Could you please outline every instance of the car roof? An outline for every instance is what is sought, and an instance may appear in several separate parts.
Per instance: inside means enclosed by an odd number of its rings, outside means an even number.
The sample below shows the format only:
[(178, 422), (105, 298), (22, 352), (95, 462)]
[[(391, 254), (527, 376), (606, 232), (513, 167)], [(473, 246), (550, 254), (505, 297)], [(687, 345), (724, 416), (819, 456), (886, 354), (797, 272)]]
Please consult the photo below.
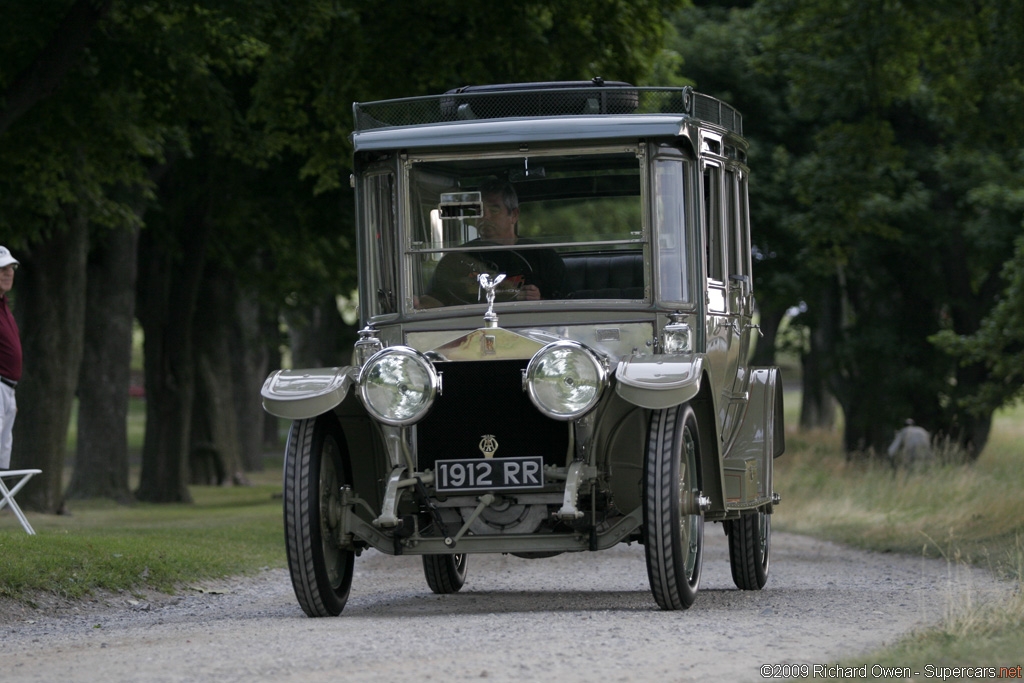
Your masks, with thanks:
[(742, 116), (731, 106), (717, 99), (686, 88), (642, 88), (626, 83), (573, 82), (510, 84), (461, 88), (439, 95), (360, 103), (354, 103), (355, 130), (352, 142), (356, 151), (534, 143), (556, 143), (560, 141), (635, 139), (645, 137), (685, 135), (689, 125), (709, 125), (742, 136)]

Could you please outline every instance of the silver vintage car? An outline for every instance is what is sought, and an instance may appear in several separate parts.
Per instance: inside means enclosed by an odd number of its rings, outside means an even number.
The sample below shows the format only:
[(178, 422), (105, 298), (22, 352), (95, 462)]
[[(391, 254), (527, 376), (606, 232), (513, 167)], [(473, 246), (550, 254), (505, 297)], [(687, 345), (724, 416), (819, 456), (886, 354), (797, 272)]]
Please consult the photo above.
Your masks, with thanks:
[(261, 390), (266, 411), (292, 421), (285, 454), (284, 515), (288, 562), (298, 602), (309, 616), (339, 615), (349, 595), (355, 557), (366, 549), (422, 556), (427, 584), (436, 593), (453, 593), (463, 586), (470, 554), (505, 553), (534, 558), (637, 542), (644, 546), (653, 600), (664, 610), (691, 606), (700, 582), (705, 521), (722, 522), (728, 538), (732, 576), (740, 589), (761, 589), (768, 578), (771, 512), (780, 499), (773, 488), (773, 459), (785, 450), (779, 369), (748, 366), (751, 336), (757, 333), (751, 273), (746, 154), (741, 115), (726, 103), (686, 88), (648, 88), (596, 80), (466, 87), (440, 95), (355, 104), (354, 160), (362, 330), (348, 366), (274, 371)]

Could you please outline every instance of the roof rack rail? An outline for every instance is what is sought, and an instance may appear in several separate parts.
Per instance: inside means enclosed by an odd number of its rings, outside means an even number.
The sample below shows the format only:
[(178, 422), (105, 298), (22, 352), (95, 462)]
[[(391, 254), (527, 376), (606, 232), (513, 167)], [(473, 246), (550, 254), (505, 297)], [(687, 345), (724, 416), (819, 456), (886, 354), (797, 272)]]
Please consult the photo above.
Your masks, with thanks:
[(450, 90), (445, 94), (357, 103), (353, 105), (356, 132), (393, 127), (451, 123), (485, 119), (572, 116), (684, 114), (722, 127), (742, 136), (742, 116), (735, 108), (711, 96), (696, 92), (692, 88), (640, 87), (621, 82), (596, 79), (590, 81), (504, 84), (466, 87)]

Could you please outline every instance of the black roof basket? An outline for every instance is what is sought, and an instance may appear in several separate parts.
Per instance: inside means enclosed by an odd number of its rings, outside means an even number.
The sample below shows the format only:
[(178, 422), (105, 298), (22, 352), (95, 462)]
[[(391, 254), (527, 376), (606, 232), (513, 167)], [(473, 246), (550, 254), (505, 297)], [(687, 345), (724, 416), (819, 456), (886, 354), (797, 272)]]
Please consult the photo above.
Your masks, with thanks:
[(443, 94), (353, 104), (356, 132), (389, 127), (424, 125), (486, 119), (601, 115), (666, 114), (683, 114), (719, 125), (742, 136), (742, 117), (736, 109), (713, 97), (695, 92), (689, 87), (659, 88), (634, 86), (628, 83), (596, 78), (590, 81), (569, 81), (468, 86), (451, 90)]
[(445, 92), (440, 101), (442, 115), (452, 120), (462, 120), (519, 117), (596, 114), (632, 114), (638, 106), (638, 94), (631, 84), (617, 81), (606, 82), (602, 79), (596, 78), (591, 81), (564, 81), (467, 86)]

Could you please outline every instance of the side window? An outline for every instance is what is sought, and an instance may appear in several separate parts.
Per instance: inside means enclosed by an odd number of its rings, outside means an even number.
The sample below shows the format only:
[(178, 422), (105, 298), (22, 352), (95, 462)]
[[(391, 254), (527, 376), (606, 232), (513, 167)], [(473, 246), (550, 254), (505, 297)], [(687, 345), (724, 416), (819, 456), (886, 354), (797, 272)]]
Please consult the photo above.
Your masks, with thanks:
[(738, 183), (737, 174), (734, 169), (725, 169), (724, 176), (725, 211), (724, 216), (725, 233), (729, 236), (728, 243), (728, 275), (731, 281), (733, 276), (743, 275), (741, 264), (741, 244), (738, 239), (740, 227), (738, 217)]
[(721, 167), (709, 165), (705, 167), (703, 188), (705, 241), (705, 255), (708, 279), (720, 283), (724, 281), (723, 272), (723, 250), (721, 184)]
[(690, 282), (690, 262), (692, 251), (688, 235), (685, 205), (685, 197), (688, 190), (687, 179), (689, 166), (677, 152), (675, 156), (658, 155), (655, 167), (655, 233), (658, 237), (658, 273), (659, 285), (658, 298), (664, 301), (688, 303), (692, 301)]
[(736, 204), (737, 218), (735, 236), (735, 247), (737, 263), (735, 273), (749, 277), (751, 273), (750, 260), (751, 256), (750, 231), (748, 204), (747, 181), (745, 176), (742, 172), (738, 172), (736, 186)]
[(394, 313), (397, 309), (397, 276), (395, 242), (397, 238), (395, 180), (395, 174), (388, 172), (366, 177), (364, 204), (365, 208), (364, 218), (366, 222), (365, 234), (369, 236), (369, 254), (371, 266), (369, 289), (371, 315)]

